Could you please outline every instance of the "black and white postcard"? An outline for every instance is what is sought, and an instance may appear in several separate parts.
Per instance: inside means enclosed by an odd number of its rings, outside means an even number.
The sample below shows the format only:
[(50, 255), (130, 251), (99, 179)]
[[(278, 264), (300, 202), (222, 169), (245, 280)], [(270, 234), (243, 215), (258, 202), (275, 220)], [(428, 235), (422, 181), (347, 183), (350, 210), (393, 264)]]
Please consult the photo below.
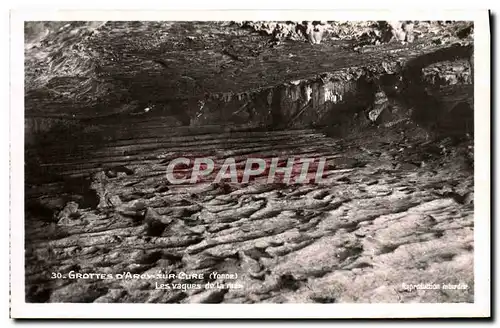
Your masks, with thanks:
[(262, 11), (12, 11), (11, 16), (11, 317), (20, 318), (356, 318), (490, 317), (490, 42), (488, 11)]

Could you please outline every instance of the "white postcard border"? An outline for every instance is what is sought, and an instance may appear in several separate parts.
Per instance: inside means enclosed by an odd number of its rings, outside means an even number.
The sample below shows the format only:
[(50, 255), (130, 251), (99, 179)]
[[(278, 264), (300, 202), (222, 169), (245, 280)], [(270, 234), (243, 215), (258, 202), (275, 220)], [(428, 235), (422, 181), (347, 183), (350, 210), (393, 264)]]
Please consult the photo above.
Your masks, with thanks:
[[(101, 11), (24, 10), (11, 12), (11, 106), (10, 110), (11, 186), (11, 216), (10, 220), (11, 252), (11, 317), (16, 318), (303, 318), (376, 318), (429, 317), (485, 317), (491, 314), (490, 303), (490, 256), (491, 252), (490, 227), (491, 214), (490, 175), (490, 135), (490, 36), (489, 15), (486, 10), (444, 10), (372, 11), (368, 10), (342, 11), (323, 10), (243, 11), (210, 10), (190, 11)], [(37, 304), (25, 302), (24, 268), (24, 67), (23, 22), (31, 20), (190, 20), (406, 20), (473, 20), (475, 40), (475, 89), (474, 93), (475, 105), (475, 185), (474, 189), (475, 219), (474, 233), (475, 291), (475, 302), (470, 304), (255, 304), (91, 304), (64, 303)]]

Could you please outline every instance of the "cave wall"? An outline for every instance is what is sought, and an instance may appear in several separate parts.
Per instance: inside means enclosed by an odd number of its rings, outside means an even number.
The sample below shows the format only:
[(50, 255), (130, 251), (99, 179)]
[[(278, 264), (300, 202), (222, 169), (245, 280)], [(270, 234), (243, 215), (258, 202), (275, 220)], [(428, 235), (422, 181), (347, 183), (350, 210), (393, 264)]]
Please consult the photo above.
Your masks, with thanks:
[[(25, 46), (26, 63), (25, 130), (28, 144), (46, 131), (67, 129), (74, 132), (107, 121), (131, 121), (158, 116), (172, 116), (172, 126), (229, 125), (243, 125), (273, 128), (336, 125), (371, 107), (377, 90), (374, 81), (385, 74), (401, 74), (410, 90), (419, 90), (408, 94), (415, 95), (428, 86), (442, 86), (471, 83), (471, 69), (464, 68), (460, 60), (472, 62), (473, 30), (469, 22), (421, 22), (416, 25), (417, 40), (410, 43), (391, 42), (380, 44), (376, 31), (379, 25), (368, 22), (361, 24), (327, 23), (330, 27), (320, 44), (311, 44), (303, 34), (275, 34), (275, 29), (281, 30), (280, 24), (235, 24), (231, 22), (102, 22), (90, 24), (72, 22), (55, 28), (52, 33), (27, 39)], [(270, 26), (274, 29), (270, 33), (261, 33)], [(47, 27), (38, 23), (35, 30)]]
[(228, 93), (223, 93), (205, 101), (199, 107), (192, 120), (192, 124), (196, 125), (217, 124), (239, 124), (262, 125), (274, 128), (295, 127), (320, 125), (326, 125), (337, 113), (341, 115), (347, 110), (352, 113), (362, 108), (367, 108), (373, 99), (374, 85), (364, 76), (354, 80), (347, 81), (333, 80), (299, 80), (241, 95), (235, 95)]

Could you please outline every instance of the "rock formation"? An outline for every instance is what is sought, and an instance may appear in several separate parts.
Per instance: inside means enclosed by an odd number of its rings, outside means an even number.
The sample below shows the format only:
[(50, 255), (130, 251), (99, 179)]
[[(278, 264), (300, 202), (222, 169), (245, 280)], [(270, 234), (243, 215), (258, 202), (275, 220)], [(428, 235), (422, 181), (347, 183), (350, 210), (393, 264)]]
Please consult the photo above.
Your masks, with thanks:
[[(291, 302), (474, 302), (473, 247), (473, 87), (472, 83), (473, 25), (465, 22), (42, 22), (26, 24), (26, 84), (25, 107), (26, 147), (26, 299), (30, 302), (274, 303)], [(164, 175), (172, 158), (208, 156), (220, 160), (233, 156), (239, 166), (249, 157), (270, 158), (276, 156), (326, 158), (325, 184), (269, 184), (256, 179), (244, 184), (225, 183), (169, 184)], [(441, 288), (409, 293), (404, 284), (439, 283)]]

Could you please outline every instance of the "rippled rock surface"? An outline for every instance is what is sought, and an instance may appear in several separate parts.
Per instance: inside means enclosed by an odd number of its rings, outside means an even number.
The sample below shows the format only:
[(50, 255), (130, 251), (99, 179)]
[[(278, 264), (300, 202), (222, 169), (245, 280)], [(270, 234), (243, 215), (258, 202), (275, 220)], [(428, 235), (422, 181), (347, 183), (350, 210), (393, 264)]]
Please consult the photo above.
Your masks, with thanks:
[[(467, 145), (453, 146), (447, 153), (446, 144), (436, 145), (402, 139), (399, 134), (388, 130), (362, 134), (348, 139), (334, 139), (314, 130), (212, 132), (201, 129), (194, 134), (186, 129), (163, 126), (164, 121), (138, 121), (126, 131), (118, 125), (117, 136), (98, 149), (91, 143), (82, 142), (70, 154), (56, 155), (56, 148), (46, 148), (42, 168), (58, 173), (59, 180), (27, 185), (26, 254), (27, 300), (35, 302), (224, 302), (232, 303), (284, 302), (472, 302), (473, 297), (473, 179)], [(168, 160), (180, 156), (196, 156), (201, 147), (205, 156), (246, 158), (254, 156), (323, 157), (328, 158), (324, 182), (317, 184), (267, 184), (264, 177), (246, 184), (212, 183), (171, 185), (165, 177)], [(402, 289), (402, 283), (433, 282), (466, 285), (468, 290), (409, 292)], [(71, 278), (74, 273), (127, 274), (161, 275), (160, 279), (132, 279)], [(168, 273), (200, 274), (201, 279), (166, 278)], [(192, 286), (183, 290), (157, 288), (163, 284)], [(239, 288), (203, 288), (208, 283), (224, 286), (230, 283)], [(232, 275), (219, 278), (209, 277), (214, 272)], [(67, 279), (51, 279), (50, 272), (62, 275)], [(130, 139), (131, 135), (142, 135), (141, 139)], [(102, 129), (112, 131), (112, 124)]]

